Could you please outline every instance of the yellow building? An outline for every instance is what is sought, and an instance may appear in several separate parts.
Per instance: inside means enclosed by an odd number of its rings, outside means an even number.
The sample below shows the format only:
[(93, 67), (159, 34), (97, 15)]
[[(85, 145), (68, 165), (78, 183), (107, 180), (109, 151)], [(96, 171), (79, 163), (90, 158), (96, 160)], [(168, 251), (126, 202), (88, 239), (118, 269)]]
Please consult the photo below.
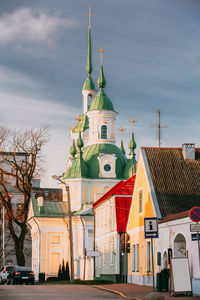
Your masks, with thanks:
[[(199, 178), (200, 170), (199, 149), (195, 149), (194, 144), (183, 144), (183, 148), (141, 148), (138, 165), (135, 185), (131, 207), (127, 227), (127, 232), (130, 236), (131, 250), (129, 256), (128, 282), (144, 285), (153, 285), (152, 274), (151, 244), (149, 239), (144, 239), (144, 218), (150, 217), (156, 217), (159, 219), (165, 218), (166, 216), (184, 211), (200, 205), (200, 197)], [(157, 252), (161, 252), (161, 268), (163, 268), (162, 263), (165, 259), (163, 257), (164, 253), (169, 249), (160, 247), (159, 239), (153, 239), (154, 251), (154, 266), (155, 274), (158, 269), (156, 265)]]

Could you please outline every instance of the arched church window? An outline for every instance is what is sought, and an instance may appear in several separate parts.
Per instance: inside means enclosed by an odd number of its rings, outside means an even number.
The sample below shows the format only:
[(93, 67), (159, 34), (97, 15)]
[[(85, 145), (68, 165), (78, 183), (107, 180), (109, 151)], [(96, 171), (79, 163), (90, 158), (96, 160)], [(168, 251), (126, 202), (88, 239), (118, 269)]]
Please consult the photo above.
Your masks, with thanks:
[(90, 94), (88, 94), (88, 110), (89, 110), (92, 100), (92, 95)]
[(107, 126), (106, 125), (102, 125), (101, 128), (101, 139), (107, 139)]

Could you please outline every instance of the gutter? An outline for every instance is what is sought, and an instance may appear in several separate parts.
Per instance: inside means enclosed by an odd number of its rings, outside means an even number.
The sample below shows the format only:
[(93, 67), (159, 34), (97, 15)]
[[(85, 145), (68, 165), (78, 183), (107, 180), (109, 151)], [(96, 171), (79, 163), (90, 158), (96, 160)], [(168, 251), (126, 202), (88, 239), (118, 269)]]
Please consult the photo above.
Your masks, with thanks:
[[(38, 228), (39, 234), (39, 274), (40, 272), (40, 267), (41, 253), (41, 231), (37, 222), (35, 219), (35, 217), (32, 218), (36, 224)], [(38, 278), (39, 280), (39, 277)]]

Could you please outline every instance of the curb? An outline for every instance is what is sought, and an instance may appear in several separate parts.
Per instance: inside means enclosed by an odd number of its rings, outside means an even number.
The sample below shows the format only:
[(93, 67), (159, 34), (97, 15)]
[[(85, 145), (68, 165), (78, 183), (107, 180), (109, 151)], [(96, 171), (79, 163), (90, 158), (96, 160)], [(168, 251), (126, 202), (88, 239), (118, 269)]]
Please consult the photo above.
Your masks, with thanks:
[(133, 300), (141, 300), (143, 299), (133, 297), (129, 297), (122, 293), (122, 292), (106, 288), (98, 286), (93, 285), (93, 287), (98, 289), (107, 291), (113, 293), (114, 293), (126, 299)]

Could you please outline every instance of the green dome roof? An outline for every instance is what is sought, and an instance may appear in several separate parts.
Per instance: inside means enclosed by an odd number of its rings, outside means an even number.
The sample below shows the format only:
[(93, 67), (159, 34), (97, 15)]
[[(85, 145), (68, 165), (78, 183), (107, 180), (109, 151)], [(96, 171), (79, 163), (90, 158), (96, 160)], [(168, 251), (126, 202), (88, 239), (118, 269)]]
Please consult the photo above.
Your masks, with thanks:
[(88, 169), (85, 163), (81, 157), (76, 157), (71, 167), (67, 169), (63, 177), (63, 179), (70, 178), (77, 178), (88, 177)]
[(123, 178), (126, 179), (130, 178), (131, 177), (136, 174), (136, 163), (137, 163), (135, 159), (128, 159), (128, 162), (123, 172)]
[(122, 153), (118, 147), (113, 144), (94, 144), (86, 147), (83, 151), (83, 158), (88, 168), (88, 177), (91, 178), (99, 178), (99, 162), (97, 157), (98, 157), (100, 153), (113, 154), (115, 154), (117, 158), (116, 161), (116, 178), (120, 178), (119, 179), (123, 178), (123, 170), (125, 167), (127, 163), (127, 159), (123, 153)]
[(107, 96), (103, 89), (101, 88), (97, 96), (93, 99), (89, 109), (89, 111), (96, 110), (107, 110), (114, 111), (114, 109), (113, 105), (111, 101)]
[(95, 90), (95, 85), (91, 77), (89, 76), (88, 76), (82, 88), (82, 90)]

